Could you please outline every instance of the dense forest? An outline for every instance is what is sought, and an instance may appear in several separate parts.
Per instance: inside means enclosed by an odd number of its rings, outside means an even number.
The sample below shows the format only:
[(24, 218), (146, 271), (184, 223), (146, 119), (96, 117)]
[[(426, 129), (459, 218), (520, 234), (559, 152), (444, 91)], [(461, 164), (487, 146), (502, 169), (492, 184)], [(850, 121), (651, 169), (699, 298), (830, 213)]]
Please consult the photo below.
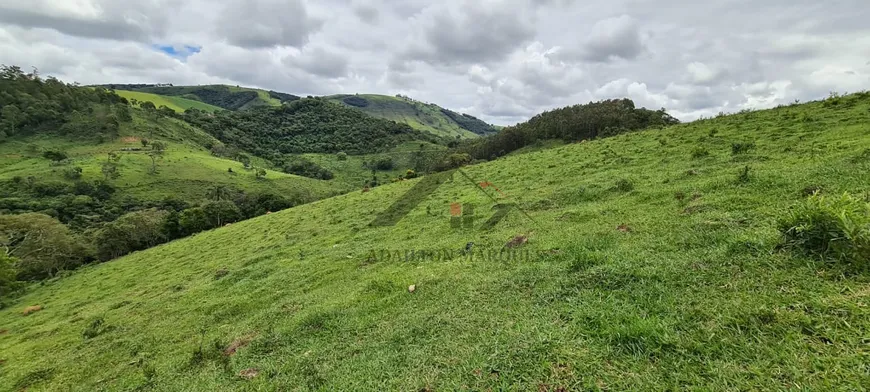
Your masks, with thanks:
[(54, 78), (41, 78), (36, 70), (31, 73), (26, 73), (16, 66), (4, 66), (0, 67), (0, 141), (10, 136), (19, 135), (29, 135), (49, 131), (75, 137), (100, 138), (111, 137), (116, 135), (121, 122), (130, 121), (131, 117), (127, 100), (103, 88), (85, 88), (68, 85)]
[(328, 153), (367, 154), (385, 151), (403, 142), (417, 140), (436, 142), (441, 141), (438, 137), (412, 129), (408, 125), (371, 117), (362, 112), (317, 98), (299, 100), (277, 108), (267, 107), (238, 112), (206, 113), (194, 110), (187, 111), (180, 117), (189, 123), (201, 128), (226, 144), (270, 160), (279, 160), (284, 154), (311, 153)]
[(615, 99), (576, 105), (544, 112), (535, 116), (528, 121), (505, 129), (494, 135), (485, 138), (467, 141), (457, 148), (457, 152), (469, 154), (472, 159), (492, 160), (541, 140), (556, 139), (572, 142), (616, 135), (631, 131), (653, 127), (662, 127), (679, 123), (678, 120), (666, 113), (664, 109), (656, 110), (635, 107), (634, 102), (629, 99)]
[(473, 116), (466, 114), (462, 114), (446, 109), (441, 108), (441, 112), (455, 122), (461, 127), (478, 135), (484, 136), (498, 132), (493, 126)]

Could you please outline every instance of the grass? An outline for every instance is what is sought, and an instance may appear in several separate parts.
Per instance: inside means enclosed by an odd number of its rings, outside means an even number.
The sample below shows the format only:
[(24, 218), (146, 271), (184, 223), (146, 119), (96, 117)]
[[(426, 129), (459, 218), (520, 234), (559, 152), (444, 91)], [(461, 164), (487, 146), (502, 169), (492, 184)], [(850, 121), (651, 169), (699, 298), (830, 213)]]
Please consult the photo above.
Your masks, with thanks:
[[(9, 332), (0, 335), (0, 388), (18, 390), (531, 390), (863, 390), (867, 387), (870, 321), (870, 278), (845, 274), (835, 266), (782, 248), (777, 222), (805, 200), (808, 186), (828, 194), (867, 194), (870, 168), (863, 157), (870, 148), (870, 98), (867, 94), (840, 97), (837, 104), (814, 103), (726, 117), (516, 155), (464, 169), (477, 182), (487, 181), (500, 188), (489, 195), (518, 203), (534, 221), (515, 211), (489, 231), (450, 229), (450, 203), (476, 203), (480, 226), (494, 203), (457, 173), (394, 227), (368, 227), (373, 218), (417, 183), (408, 181), (324, 200), (204, 233), (83, 270), (33, 288), (10, 308), (0, 311), (0, 325)], [(372, 256), (373, 250), (453, 250), (499, 250), (517, 236), (526, 236), (527, 260), (499, 261), (454, 257), (439, 261), (398, 262)], [(752, 141), (754, 149), (733, 155), (732, 143)], [(27, 305), (43, 305), (43, 310), (25, 317), (20, 313)], [(744, 167), (751, 167), (747, 181), (737, 180)], [(692, 158), (697, 146), (709, 152), (702, 158)]]
[(114, 90), (117, 94), (129, 100), (135, 99), (141, 102), (149, 101), (153, 103), (156, 107), (165, 106), (177, 112), (183, 112), (188, 109), (192, 108), (204, 111), (211, 112), (224, 110), (218, 107), (194, 100), (179, 97), (158, 95), (149, 93), (123, 90)]
[[(177, 120), (165, 118), (156, 120), (143, 116), (141, 112), (135, 111), (134, 122), (123, 124), (119, 137), (104, 143), (94, 143), (77, 140), (70, 140), (48, 135), (10, 140), (0, 145), (0, 179), (35, 177), (39, 179), (64, 180), (63, 169), (74, 166), (81, 167), (84, 180), (102, 179), (101, 166), (111, 151), (121, 154), (119, 165), (120, 177), (109, 182), (120, 190), (114, 197), (133, 197), (140, 200), (160, 200), (168, 196), (175, 196), (187, 200), (198, 200), (204, 198), (208, 190), (215, 185), (224, 185), (247, 191), (273, 191), (283, 194), (301, 193), (313, 199), (322, 198), (345, 192), (351, 189), (348, 185), (311, 179), (269, 170), (265, 179), (256, 179), (253, 171), (245, 169), (242, 163), (212, 155), (203, 145), (218, 144), (217, 140), (202, 131)], [(142, 148), (141, 138), (166, 141), (168, 146), (164, 157), (158, 162), (156, 174), (150, 174), (151, 160), (144, 151), (122, 151), (131, 148)], [(46, 150), (63, 150), (70, 156), (69, 164), (61, 166), (51, 166), (40, 154)]]
[[(358, 96), (367, 100), (369, 105), (365, 107), (348, 106), (361, 110), (372, 116), (407, 124), (415, 129), (432, 133), (439, 136), (467, 138), (476, 138), (480, 136), (461, 127), (448, 117), (442, 113), (437, 105), (414, 102), (395, 97), (381, 95), (359, 94)], [(351, 95), (333, 95), (325, 98), (347, 105), (341, 100)]]

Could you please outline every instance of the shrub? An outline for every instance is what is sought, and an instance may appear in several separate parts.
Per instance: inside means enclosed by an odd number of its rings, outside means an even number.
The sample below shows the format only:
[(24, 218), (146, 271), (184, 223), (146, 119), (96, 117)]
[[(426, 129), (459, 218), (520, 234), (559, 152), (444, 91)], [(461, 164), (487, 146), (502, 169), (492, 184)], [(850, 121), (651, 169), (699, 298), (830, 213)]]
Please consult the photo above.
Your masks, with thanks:
[(808, 254), (818, 256), (828, 260), (840, 261), (861, 269), (870, 268), (870, 203), (846, 193), (838, 197), (826, 197), (815, 193), (803, 204), (794, 209), (788, 217), (780, 222), (779, 226), (787, 246), (801, 250)]
[(298, 157), (293, 159), (290, 163), (286, 164), (284, 168), (284, 173), (293, 174), (305, 177), (323, 180), (329, 180), (334, 177), (333, 173), (310, 160), (300, 157)]
[(81, 178), (82, 176), (82, 171), (83, 171), (81, 167), (70, 167), (63, 170), (63, 175), (66, 179), (73, 180), (77, 180)]
[(630, 192), (634, 190), (634, 186), (632, 182), (626, 179), (621, 179), (616, 182), (614, 189), (621, 192)]
[(732, 144), (732, 154), (735, 155), (746, 153), (754, 149), (756, 144), (753, 142), (737, 142)]
[(68, 158), (67, 154), (61, 151), (57, 150), (48, 150), (43, 153), (43, 157), (45, 158), (56, 162), (65, 160)]
[(751, 179), (750, 173), (751, 169), (748, 165), (743, 168), (739, 170), (737, 177), (737, 183), (739, 184), (743, 184), (748, 183)]
[(385, 157), (374, 161), (369, 164), (368, 168), (372, 170), (385, 171), (389, 171), (394, 169), (395, 165), (394, 160), (390, 157)]
[(692, 158), (696, 159), (705, 157), (709, 156), (709, 151), (706, 149), (702, 147), (695, 147), (692, 152)]
[(338, 152), (336, 155), (337, 159), (340, 161), (346, 161), (347, 159), (347, 154), (344, 152)]

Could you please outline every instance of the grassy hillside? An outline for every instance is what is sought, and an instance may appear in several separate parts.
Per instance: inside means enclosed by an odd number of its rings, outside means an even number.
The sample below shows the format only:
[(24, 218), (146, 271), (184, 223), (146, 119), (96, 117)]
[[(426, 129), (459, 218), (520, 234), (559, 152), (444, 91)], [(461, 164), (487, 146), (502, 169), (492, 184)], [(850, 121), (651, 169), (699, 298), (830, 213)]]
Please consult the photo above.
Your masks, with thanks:
[[(494, 202), (457, 173), (393, 227), (369, 227), (374, 218), (417, 183), (409, 181), (328, 199), (201, 234), (86, 269), (33, 289), (0, 314), (0, 388), (7, 390), (572, 390), (762, 389), (859, 390), (866, 388), (870, 323), (870, 282), (867, 275), (845, 274), (841, 268), (781, 248), (777, 222), (810, 192), (867, 194), (870, 181), (870, 99), (867, 95), (738, 115), (509, 156), (464, 170), (476, 182), (491, 182), (500, 190), (486, 189), (497, 200), (517, 202), (534, 221), (515, 211), (490, 230), (454, 230), (447, 221), (450, 202), (475, 203), (480, 227)], [(447, 260), (406, 262), (375, 256), (377, 251), (453, 250)], [(525, 243), (523, 259), (483, 259), (482, 253)], [(457, 255), (470, 244), (477, 257), (472, 261)], [(42, 310), (23, 317), (25, 306), (42, 305)]]
[[(433, 104), (427, 104), (402, 98), (380, 95), (361, 94), (363, 95), (334, 95), (326, 98), (360, 110), (372, 116), (407, 124), (416, 129), (429, 132), (439, 136), (469, 138), (475, 138), (479, 135), (463, 127), (444, 113), (442, 108)], [(488, 125), (477, 119), (480, 127), (488, 127)], [(494, 128), (489, 127), (490, 132), (496, 132)], [(462, 118), (462, 114), (454, 114)]]
[(196, 109), (208, 112), (212, 112), (222, 110), (221, 108), (214, 106), (195, 100), (172, 96), (165, 96), (135, 91), (115, 90), (117, 94), (129, 100), (135, 99), (141, 102), (149, 101), (155, 104), (156, 107), (165, 106), (178, 112), (182, 112), (190, 108)]
[(132, 91), (143, 93), (154, 94), (169, 97), (178, 97), (201, 102), (229, 110), (243, 110), (263, 106), (279, 106), (283, 103), (298, 100), (299, 96), (273, 91), (235, 86), (219, 85), (184, 86), (161, 86), (142, 84), (109, 84), (103, 86), (111, 89)]

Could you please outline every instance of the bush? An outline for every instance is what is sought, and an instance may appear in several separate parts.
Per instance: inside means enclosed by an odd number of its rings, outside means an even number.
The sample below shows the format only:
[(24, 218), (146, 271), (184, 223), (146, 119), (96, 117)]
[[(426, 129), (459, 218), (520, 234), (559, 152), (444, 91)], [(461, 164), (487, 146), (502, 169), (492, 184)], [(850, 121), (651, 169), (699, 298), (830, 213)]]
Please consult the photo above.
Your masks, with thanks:
[(634, 186), (632, 182), (626, 179), (621, 179), (616, 182), (614, 189), (620, 192), (630, 192), (634, 190)]
[(344, 152), (338, 152), (336, 155), (337, 159), (340, 161), (346, 161), (347, 159), (347, 154)]
[(372, 170), (385, 171), (389, 171), (394, 169), (395, 165), (394, 160), (390, 157), (384, 157), (386, 158), (381, 158), (370, 163), (369, 162), (368, 168)]
[(697, 147), (693, 149), (692, 154), (692, 158), (696, 159), (705, 157), (709, 156), (709, 151), (706, 149), (702, 147)]
[(781, 221), (779, 226), (787, 246), (801, 250), (808, 254), (818, 256), (828, 260), (840, 261), (857, 268), (866, 270), (870, 265), (870, 204), (860, 198), (847, 194), (837, 197), (827, 197), (815, 194), (807, 199), (806, 203), (797, 207), (787, 218)]
[(737, 177), (737, 180), (736, 180), (738, 184), (744, 184), (750, 182), (751, 178), (751, 169), (749, 166), (745, 166), (744, 168), (739, 170)]
[(743, 142), (741, 143), (732, 143), (732, 154), (735, 155), (746, 153), (754, 149), (756, 144), (752, 142)]
[(311, 161), (301, 157), (298, 157), (293, 159), (290, 163), (286, 164), (284, 168), (284, 173), (293, 174), (305, 177), (323, 180), (329, 180), (334, 177), (333, 173)]
[(81, 167), (70, 167), (63, 170), (63, 175), (66, 179), (73, 180), (77, 180), (81, 178), (82, 176), (82, 171), (83, 171)]
[(43, 153), (43, 157), (45, 158), (56, 162), (65, 160), (69, 157), (64, 152), (56, 150), (48, 150)]

